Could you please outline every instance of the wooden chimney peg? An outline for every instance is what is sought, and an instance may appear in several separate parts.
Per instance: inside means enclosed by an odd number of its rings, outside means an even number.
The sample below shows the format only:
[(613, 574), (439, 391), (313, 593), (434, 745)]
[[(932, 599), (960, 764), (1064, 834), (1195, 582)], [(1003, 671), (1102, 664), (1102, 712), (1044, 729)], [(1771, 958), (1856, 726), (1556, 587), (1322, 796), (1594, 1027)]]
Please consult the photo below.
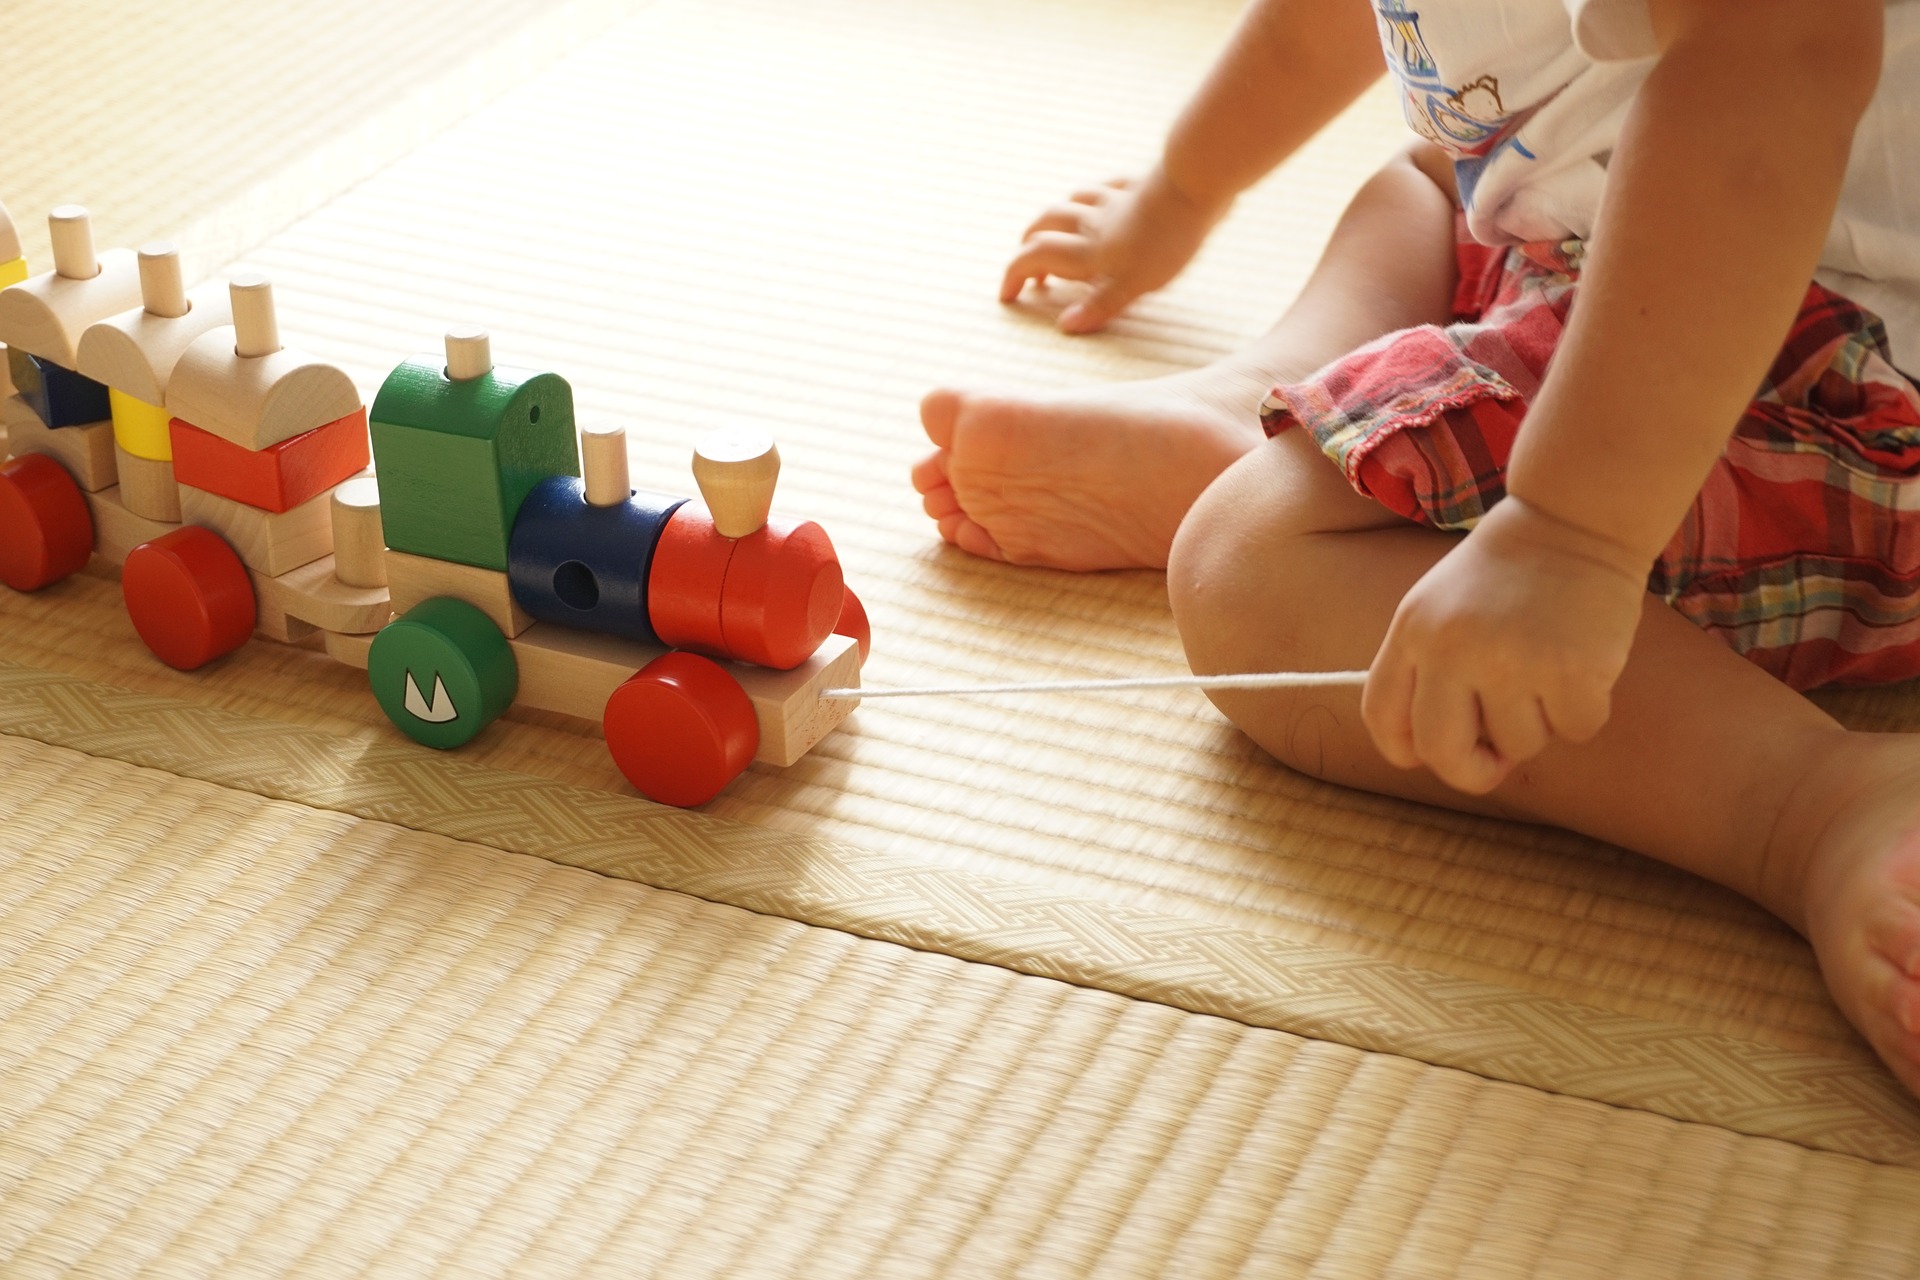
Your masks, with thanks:
[(765, 526), (780, 468), (779, 454), (770, 435), (756, 428), (727, 428), (707, 434), (695, 448), (692, 465), (693, 473), (716, 529), (725, 538), (743, 538)]
[(89, 215), (83, 206), (64, 204), (50, 214), (49, 228), (55, 256), (55, 269), (22, 280), (25, 264), (18, 256), (18, 241), (10, 221), (0, 211), (0, 287), (0, 309), (0, 341), (15, 351), (28, 353), (72, 372), (78, 369), (77, 348), (86, 327), (139, 305), (139, 286), (134, 254), (121, 248), (96, 253)]
[(96, 253), (89, 212), (84, 206), (70, 204), (54, 207), (49, 216), (49, 229), (57, 275), (65, 279), (78, 281), (91, 280), (100, 273), (101, 265)]
[(165, 408), (171, 416), (247, 450), (256, 452), (364, 411), (360, 395), (346, 372), (309, 354), (282, 346), (271, 285), (263, 275), (243, 274), (232, 279), (226, 292), (233, 326), (214, 328), (194, 340), (179, 357), (165, 389)]
[(136, 258), (141, 305), (91, 324), (82, 335), (76, 350), (78, 372), (108, 387), (115, 437), (121, 449), (138, 458), (162, 462), (172, 460), (168, 413), (163, 406), (174, 371), (186, 349), (209, 330), (230, 323), (230, 304), (226, 288), (207, 284), (188, 294), (183, 287), (179, 251), (171, 242), (159, 241), (142, 246)]
[(365, 476), (346, 481), (333, 489), (330, 500), (336, 575), (347, 586), (368, 588), (386, 586), (388, 579), (377, 482), (374, 477)]
[(137, 254), (144, 312), (153, 316), (172, 319), (186, 315), (190, 309), (177, 247), (169, 241), (157, 241), (141, 247)]
[(625, 428), (595, 423), (581, 429), (581, 451), (585, 500), (589, 505), (606, 507), (624, 503), (632, 496)]
[(248, 273), (231, 279), (229, 287), (235, 333), (235, 355), (244, 358), (259, 358), (275, 354), (283, 349), (280, 339), (271, 282), (263, 275)]
[(493, 369), (489, 332), (475, 327), (458, 327), (448, 331), (445, 337), (446, 367), (447, 377), (453, 381), (467, 381), (484, 376)]

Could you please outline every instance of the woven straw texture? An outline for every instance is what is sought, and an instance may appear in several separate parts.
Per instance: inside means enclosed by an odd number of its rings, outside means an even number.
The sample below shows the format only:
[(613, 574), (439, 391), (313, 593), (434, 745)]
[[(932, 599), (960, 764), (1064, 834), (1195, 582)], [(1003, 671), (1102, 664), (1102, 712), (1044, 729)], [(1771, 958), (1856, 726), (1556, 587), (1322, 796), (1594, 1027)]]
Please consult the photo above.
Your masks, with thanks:
[[(665, 812), (632, 796), (590, 724), (520, 712), (454, 757), (399, 740), (351, 669), (264, 641), (192, 677), (151, 662), (104, 566), (32, 598), (0, 594), (1, 829), (0, 902), (13, 910), (0, 1003), (0, 1254), (25, 1274), (365, 1273), (903, 1275), (1912, 1275), (1919, 1259), (1920, 1115), (1831, 1008), (1806, 946), (1762, 911), (1712, 886), (1587, 840), (1374, 799), (1287, 774), (1182, 693), (870, 704), (796, 767), (752, 770), (703, 813)], [(287, 340), (341, 362), (366, 390), (455, 321), (484, 322), (499, 359), (567, 374), (585, 415), (629, 425), (637, 484), (690, 492), (687, 450), (702, 431), (751, 415), (781, 436), (782, 508), (824, 522), (877, 626), (870, 684), (1181, 672), (1158, 575), (1065, 575), (988, 565), (939, 546), (906, 485), (917, 395), (941, 380), (1059, 386), (1188, 368), (1257, 333), (1304, 276), (1344, 197), (1401, 139), (1385, 95), (1372, 96), (1239, 208), (1187, 277), (1096, 341), (1054, 335), (1047, 301), (1003, 310), (991, 295), (1017, 229), (1076, 182), (1138, 167), (1232, 18), (1232, 6), (1072, 0), (657, 0), (545, 74), (532, 65), (605, 26), (621, 6), (470, 6), (495, 35), (420, 47), (413, 90), (370, 95), (250, 172), (70, 165), (52, 148), (3, 194), (26, 229), (54, 199), (85, 198), (102, 211), (102, 243), (183, 233), (212, 261), (230, 244), (276, 280)], [(212, 60), (284, 56), (277, 82), (329, 101), (293, 45), (331, 35), (402, 84), (405, 41), (351, 42), (389, 18), (303, 28), (300, 5), (250, 31), (235, 5)], [(242, 121), (121, 106), (112, 118), (160, 139), (194, 121), (194, 163), (255, 138)], [(1912, 698), (1890, 690), (1831, 702), (1862, 727), (1913, 727)], [(533, 79), (276, 233), (518, 77)], [(76, 142), (75, 124), (50, 113), (34, 136)], [(45, 25), (47, 46), (78, 60), (72, 29)]]
[(1215, 1276), (1897, 1277), (1915, 1256), (1920, 1173), (1570, 1099), (817, 929), (446, 839), (7, 738), (0, 742), (0, 1210), (0, 1257), (9, 1280), (108, 1275), (465, 1276)]

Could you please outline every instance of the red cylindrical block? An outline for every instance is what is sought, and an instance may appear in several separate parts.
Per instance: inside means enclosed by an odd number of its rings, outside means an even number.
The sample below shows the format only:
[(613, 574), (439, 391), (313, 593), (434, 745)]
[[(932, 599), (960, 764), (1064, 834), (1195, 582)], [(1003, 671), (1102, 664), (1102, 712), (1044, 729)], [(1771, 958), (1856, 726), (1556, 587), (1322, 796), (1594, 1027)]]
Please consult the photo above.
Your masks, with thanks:
[(841, 567), (827, 534), (817, 523), (773, 520), (754, 533), (738, 540), (728, 570), (721, 600), (721, 631), (727, 654), (738, 659), (776, 669), (790, 669), (806, 661), (833, 631), (844, 610), (845, 591)]
[(689, 500), (674, 511), (656, 544), (647, 586), (648, 619), (663, 645), (725, 655), (721, 621), (722, 591), (736, 543), (715, 531), (710, 513), (703, 503)]

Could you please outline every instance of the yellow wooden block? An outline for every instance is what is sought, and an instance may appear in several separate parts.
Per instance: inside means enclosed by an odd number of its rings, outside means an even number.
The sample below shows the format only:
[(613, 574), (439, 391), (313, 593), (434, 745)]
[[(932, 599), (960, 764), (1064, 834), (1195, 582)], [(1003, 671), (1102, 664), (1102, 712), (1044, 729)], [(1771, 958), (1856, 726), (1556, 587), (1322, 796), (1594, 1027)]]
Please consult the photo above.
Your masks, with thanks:
[(129, 454), (139, 458), (169, 463), (172, 458), (171, 441), (169, 429), (170, 415), (163, 407), (110, 388), (109, 400), (116, 443)]
[(7, 428), (7, 441), (10, 454), (39, 453), (52, 457), (66, 468), (83, 491), (95, 492), (118, 484), (112, 424), (104, 422), (53, 429), (47, 427), (29, 405), (18, 395), (8, 398), (0, 409)]
[(9, 261), (0, 262), (0, 289), (25, 281), (30, 276), (25, 257), (16, 257)]

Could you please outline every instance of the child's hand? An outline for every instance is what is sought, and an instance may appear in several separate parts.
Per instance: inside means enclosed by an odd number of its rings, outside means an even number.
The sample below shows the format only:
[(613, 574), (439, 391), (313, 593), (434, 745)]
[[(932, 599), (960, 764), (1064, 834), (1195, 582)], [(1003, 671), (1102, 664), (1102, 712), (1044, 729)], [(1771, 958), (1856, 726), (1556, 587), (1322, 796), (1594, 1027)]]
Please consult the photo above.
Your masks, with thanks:
[(1361, 711), (1378, 749), (1397, 768), (1424, 767), (1462, 793), (1485, 794), (1555, 739), (1583, 743), (1596, 735), (1608, 719), (1612, 686), (1623, 668), (1644, 606), (1646, 570), (1613, 545), (1507, 497), (1407, 593), (1370, 670)]
[(1022, 248), (1007, 268), (1000, 294), (1002, 303), (1014, 301), (1028, 280), (1043, 284), (1050, 275), (1093, 284), (1090, 295), (1060, 313), (1057, 327), (1070, 334), (1097, 332), (1138, 296), (1164, 286), (1184, 268), (1226, 208), (1200, 203), (1177, 189), (1158, 166), (1143, 180), (1118, 179), (1074, 193), (1070, 201), (1050, 207), (1024, 232)]

